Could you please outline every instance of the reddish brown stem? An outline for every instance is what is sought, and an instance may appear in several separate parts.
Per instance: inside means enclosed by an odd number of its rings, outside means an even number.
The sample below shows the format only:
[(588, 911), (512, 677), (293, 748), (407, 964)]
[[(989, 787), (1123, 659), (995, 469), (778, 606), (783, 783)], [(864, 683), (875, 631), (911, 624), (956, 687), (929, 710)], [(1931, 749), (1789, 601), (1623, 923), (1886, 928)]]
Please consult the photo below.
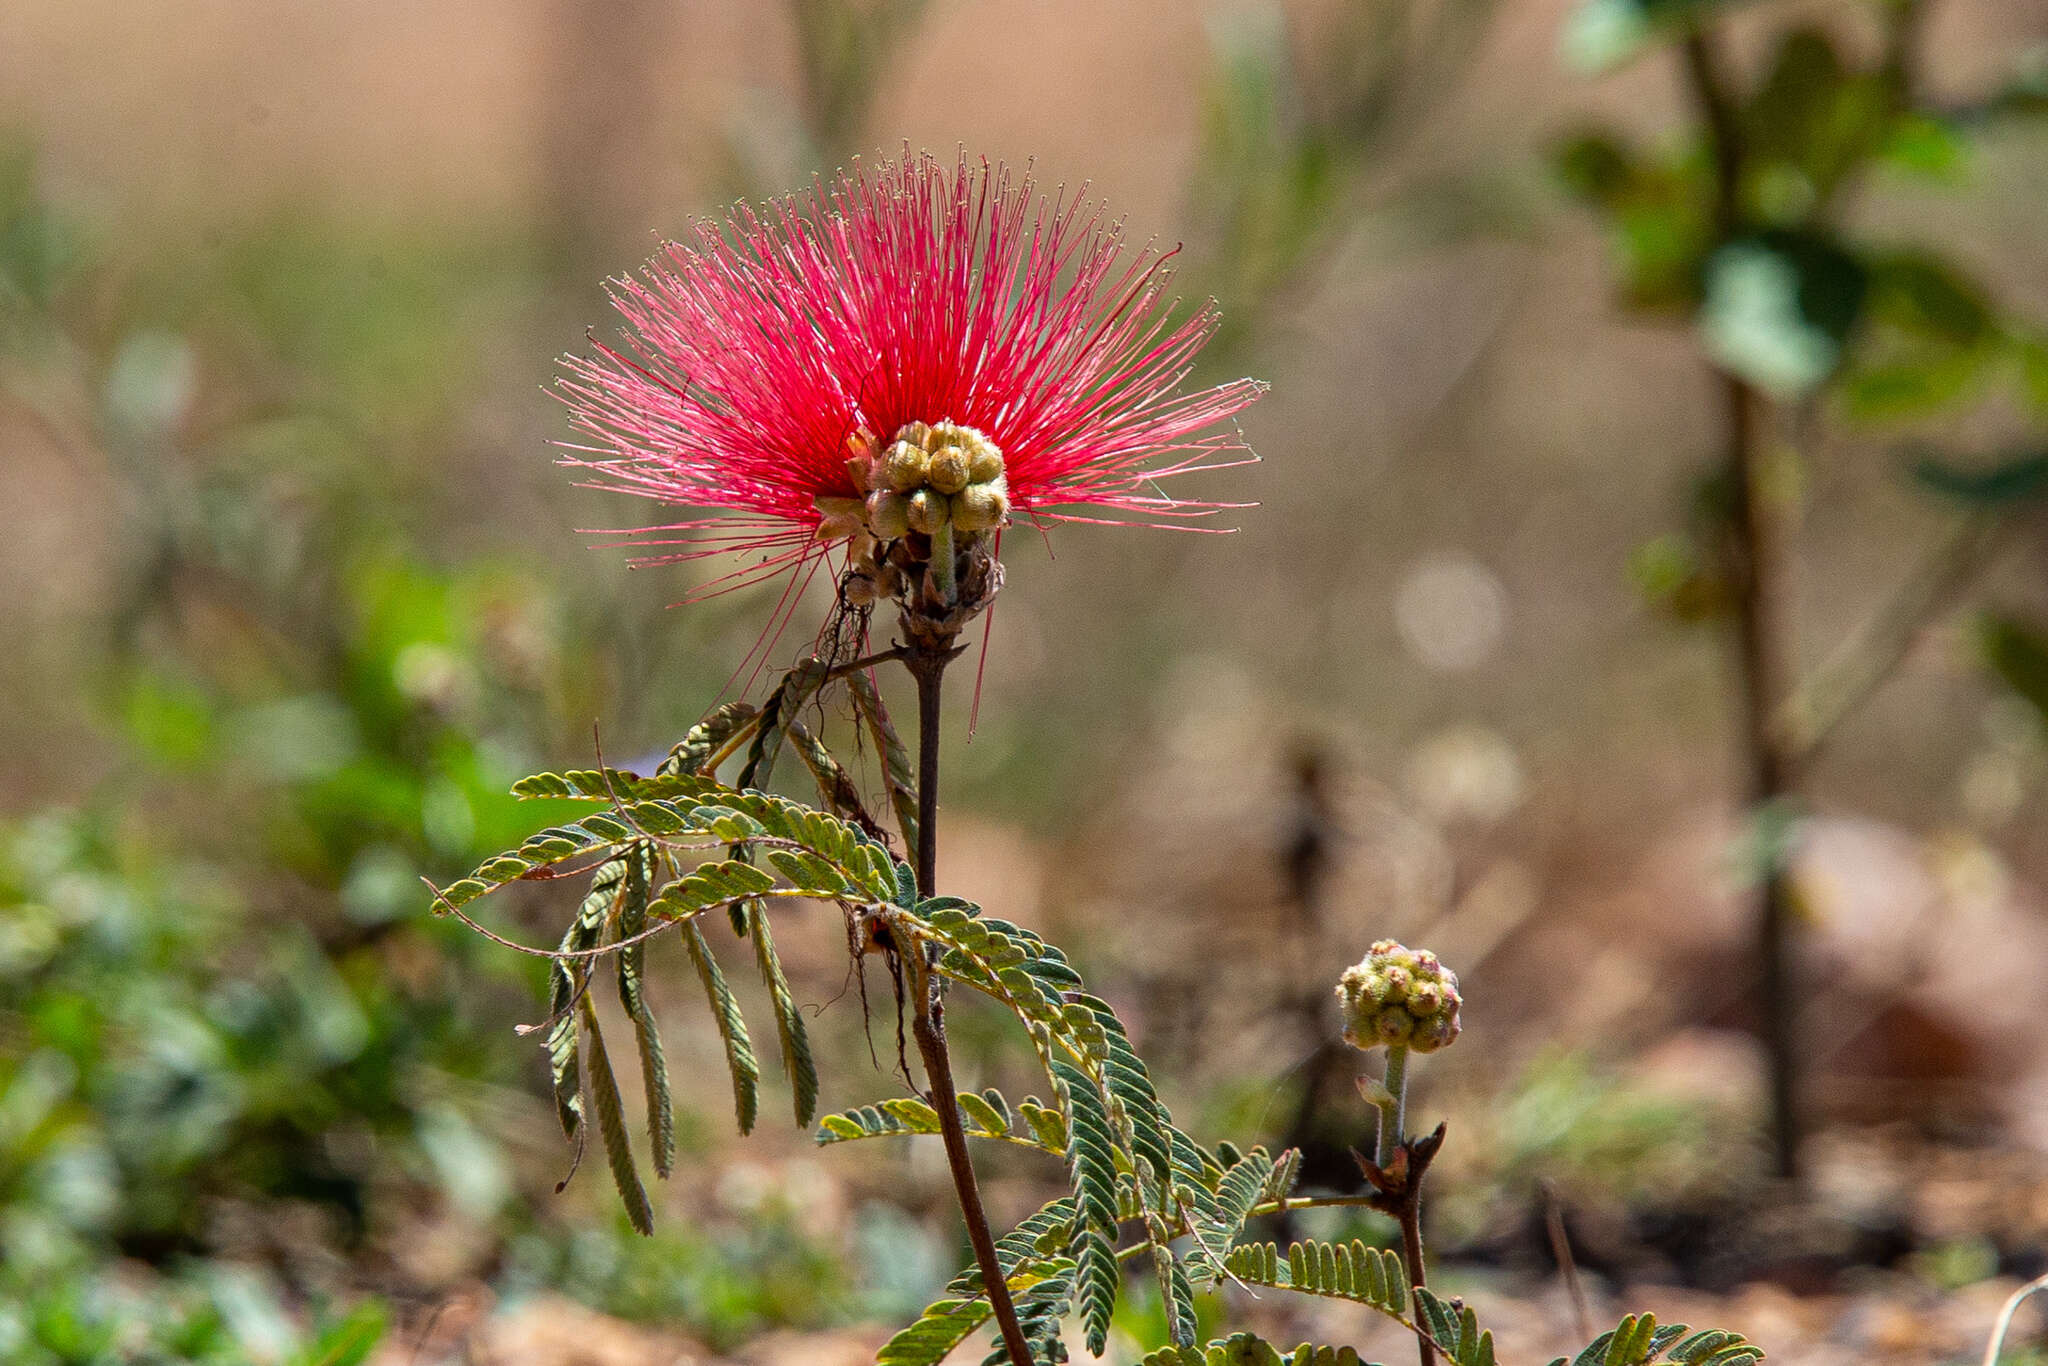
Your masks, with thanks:
[[(1437, 1346), (1429, 1334), (1413, 1295), (1426, 1285), (1422, 1233), (1422, 1191), (1425, 1174), (1443, 1143), (1446, 1129), (1441, 1123), (1432, 1133), (1413, 1139), (1397, 1136), (1385, 1164), (1354, 1151), (1353, 1156), (1374, 1193), (1365, 1200), (1371, 1207), (1397, 1220), (1402, 1236), (1402, 1257), (1410, 1290), (1420, 1366), (1436, 1366)], [(1388, 1152), (1386, 1118), (1382, 1118), (1382, 1150)]]
[[(914, 1002), (913, 1032), (927, 1075), (930, 1101), (939, 1118), (942, 1137), (961, 1212), (1001, 1337), (1015, 1366), (1032, 1366), (1033, 1358), (999, 1262), (960, 1117), (945, 1027), (942, 983), (922, 961), (911, 963)], [(919, 823), (915, 867), (920, 896), (935, 896), (941, 683), (952, 652), (911, 651), (904, 660), (917, 684), (919, 707)]]
[[(1403, 1256), (1408, 1272), (1411, 1294), (1425, 1285), (1424, 1256), (1421, 1231), (1420, 1180), (1413, 1182), (1403, 1202), (1399, 1218), (1402, 1235)], [(1435, 1366), (1436, 1356), (1432, 1342), (1425, 1330), (1417, 1329), (1417, 1341), (1420, 1366)]]

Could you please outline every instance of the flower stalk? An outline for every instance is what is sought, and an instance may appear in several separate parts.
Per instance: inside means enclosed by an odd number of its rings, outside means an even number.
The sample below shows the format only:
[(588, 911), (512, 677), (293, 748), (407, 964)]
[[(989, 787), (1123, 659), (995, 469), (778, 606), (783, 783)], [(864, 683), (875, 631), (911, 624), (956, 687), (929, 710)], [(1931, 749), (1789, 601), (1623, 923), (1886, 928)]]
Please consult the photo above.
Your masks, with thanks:
[[(918, 951), (908, 963), (914, 1007), (912, 1031), (926, 1074), (932, 1108), (938, 1115), (944, 1147), (964, 1223), (1002, 1341), (1014, 1366), (1031, 1366), (1033, 1359), (999, 1260), (960, 1117), (945, 1024), (943, 982)], [(941, 701), (944, 670), (958, 651), (913, 649), (904, 660), (917, 686), (919, 725), (918, 835), (914, 863), (919, 894), (926, 898), (936, 895), (937, 807), (939, 786)], [(952, 566), (949, 536), (944, 554), (933, 556), (934, 579), (940, 562)]]
[(1409, 1049), (1404, 1045), (1396, 1045), (1388, 1049), (1381, 1094), (1373, 1099), (1380, 1113), (1376, 1160), (1383, 1168), (1392, 1165), (1396, 1151), (1404, 1139), (1406, 1076)]

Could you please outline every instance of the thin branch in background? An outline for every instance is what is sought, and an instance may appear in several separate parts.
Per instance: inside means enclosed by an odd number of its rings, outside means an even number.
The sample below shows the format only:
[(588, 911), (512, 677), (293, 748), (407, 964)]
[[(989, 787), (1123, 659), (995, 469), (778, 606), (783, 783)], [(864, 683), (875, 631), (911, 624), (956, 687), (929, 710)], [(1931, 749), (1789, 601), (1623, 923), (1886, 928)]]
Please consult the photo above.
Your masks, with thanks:
[(2042, 1275), (2022, 1286), (2011, 1295), (2002, 1306), (1984, 1356), (1982, 1366), (1996, 1366), (2013, 1319), (2020, 1305), (2030, 1296), (2048, 1289), (2048, 1275)]
[(1930, 626), (1955, 606), (1956, 599), (1975, 582), (2005, 543), (2009, 523), (1987, 513), (1957, 517), (1894, 593), (1841, 642), (1833, 654), (1779, 705), (1771, 723), (1779, 746), (1796, 767), (1808, 766), (1838, 727), (1856, 712), (1895, 672)]
[[(1766, 446), (1760, 426), (1765, 397), (1738, 374), (1716, 367), (1722, 427), (1721, 475), (1731, 492), (1732, 509), (1721, 547), (1724, 573), (1734, 600), (1735, 649), (1746, 810), (1758, 814), (1781, 802), (1790, 792), (1789, 770), (1773, 722), (1784, 687), (1784, 601), (1788, 572), (1777, 513), (1765, 470)], [(1802, 1121), (1798, 1109), (1800, 1084), (1791, 957), (1792, 895), (1784, 859), (1774, 855), (1758, 880), (1755, 927), (1762, 1034), (1768, 1061), (1774, 1166), (1780, 1177), (1797, 1178)], [(1714, 172), (1713, 219), (1717, 244), (1736, 240), (1742, 229), (1741, 193), (1746, 161), (1739, 122), (1724, 81), (1719, 56), (1706, 29), (1694, 26), (1679, 48), (1689, 91), (1707, 131)]]
[(640, 223), (646, 206), (630, 201), (641, 189), (637, 166), (647, 149), (642, 135), (653, 125), (662, 54), (674, 50), (662, 33), (673, 12), (666, 0), (556, 0), (552, 7), (543, 103), (549, 115), (540, 122), (541, 213), (548, 246), (566, 279), (581, 279), (589, 260), (607, 255), (623, 224)]
[[(1225, 338), (1242, 338), (1357, 232), (1360, 220), (1425, 187), (1388, 172), (1399, 153), (1422, 131), (1474, 59), (1498, 0), (1395, 0), (1391, 4), (1348, 7), (1311, 34), (1286, 10), (1254, 8), (1220, 17), (1210, 26), (1217, 70), (1212, 77), (1201, 169), (1193, 185), (1191, 200), (1209, 224), (1209, 238), (1200, 251), (1215, 279), (1212, 290), (1246, 312), (1244, 322), (1225, 320)], [(1326, 58), (1319, 68), (1304, 57), (1309, 52)]]
[(1553, 1254), (1565, 1283), (1573, 1311), (1575, 1336), (1581, 1341), (1589, 1340), (1593, 1333), (1588, 1305), (1571, 1247), (1563, 1215), (1562, 1203), (1554, 1183), (1546, 1179), (1540, 1183), (1539, 1189), (1544, 1205), (1546, 1231)]
[(790, 17), (795, 29), (801, 82), (799, 96), (812, 154), (821, 160), (832, 160), (855, 146), (891, 61), (922, 16), (928, 0), (789, 0)]

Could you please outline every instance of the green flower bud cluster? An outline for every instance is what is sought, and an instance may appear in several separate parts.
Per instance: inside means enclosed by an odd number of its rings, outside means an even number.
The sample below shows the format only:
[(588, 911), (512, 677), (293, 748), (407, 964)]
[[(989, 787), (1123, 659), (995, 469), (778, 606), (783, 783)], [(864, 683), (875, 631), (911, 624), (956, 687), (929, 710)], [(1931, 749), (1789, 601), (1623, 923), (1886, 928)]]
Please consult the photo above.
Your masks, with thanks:
[(862, 498), (818, 497), (814, 502), (822, 518), (820, 538), (832, 539), (864, 532), (878, 542), (893, 542), (913, 532), (929, 536), (948, 526), (963, 534), (995, 530), (1007, 520), (1010, 504), (1003, 457), (998, 447), (977, 429), (947, 421), (934, 424), (913, 422), (903, 427), (884, 449), (858, 448), (847, 464), (856, 486), (864, 492)]
[(1345, 1041), (1365, 1051), (1377, 1046), (1404, 1046), (1425, 1054), (1453, 1043), (1460, 1031), (1458, 978), (1428, 950), (1411, 950), (1390, 939), (1373, 942), (1364, 960), (1343, 973), (1336, 991), (1345, 1015)]

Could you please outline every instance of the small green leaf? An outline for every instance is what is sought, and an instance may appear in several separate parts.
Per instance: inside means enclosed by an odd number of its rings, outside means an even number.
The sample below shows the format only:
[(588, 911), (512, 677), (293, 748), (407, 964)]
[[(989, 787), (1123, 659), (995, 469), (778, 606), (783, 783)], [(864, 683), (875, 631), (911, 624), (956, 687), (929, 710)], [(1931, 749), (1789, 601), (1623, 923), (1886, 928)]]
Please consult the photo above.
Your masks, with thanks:
[(1582, 0), (1568, 18), (1560, 39), (1561, 54), (1568, 64), (1584, 72), (1597, 72), (1611, 69), (1635, 57), (1649, 45), (1680, 33), (1687, 24), (1699, 22), (1715, 10), (1731, 7), (1733, 0)]
[(1954, 345), (1969, 346), (1992, 337), (1996, 317), (1987, 291), (1953, 264), (1921, 251), (1893, 251), (1870, 258), (1870, 312), (1874, 318), (1901, 329)]
[(1868, 277), (1861, 263), (1833, 243), (1812, 235), (1772, 232), (1729, 243), (1708, 262), (1706, 296), (1697, 322), (1705, 348), (1719, 365), (1775, 396), (1789, 399), (1811, 391), (1834, 373), (1863, 310)]
[(1195, 1346), (1199, 1330), (1193, 1300), (1193, 1292), (1184, 1266), (1169, 1247), (1162, 1244), (1154, 1244), (1154, 1259), (1171, 1337), (1182, 1347)]
[(1557, 145), (1551, 153), (1552, 166), (1565, 187), (1577, 197), (1597, 207), (1614, 208), (1637, 182), (1640, 174), (1634, 151), (1618, 137), (1604, 129), (1590, 129), (1573, 134)]
[(785, 675), (762, 705), (757, 729), (738, 783), (742, 789), (764, 789), (770, 784), (791, 723), (806, 703), (822, 686), (830, 671), (829, 663), (816, 656), (810, 656)]
[(1036, 1135), (1041, 1145), (1053, 1151), (1063, 1152), (1067, 1144), (1067, 1132), (1065, 1122), (1058, 1110), (1039, 1105), (1032, 1098), (1027, 1098), (1019, 1105), (1019, 1112)]
[(1862, 422), (1901, 422), (1930, 415), (1964, 400), (1985, 375), (1993, 352), (1988, 348), (1920, 347), (1907, 357), (1887, 361), (1855, 360), (1836, 383), (1846, 414)]
[[(664, 1053), (656, 1023), (646, 997), (644, 977), (645, 943), (631, 943), (616, 954), (618, 989), (621, 1003), (635, 1028), (655, 1171), (663, 1179), (671, 1174), (674, 1150), (673, 1105)], [(618, 900), (618, 936), (621, 941), (632, 940), (646, 928), (650, 878), (654, 857), (651, 846), (643, 846), (620, 861), (627, 869)]]
[(1933, 113), (1915, 111), (1895, 117), (1878, 154), (1892, 167), (1915, 176), (1942, 183), (1953, 183), (1960, 179), (1969, 162), (1970, 148), (1953, 123)]
[(791, 1082), (793, 1110), (798, 1127), (808, 1126), (815, 1114), (819, 1081), (804, 1022), (776, 952), (763, 903), (756, 901), (745, 902), (749, 936), (754, 944), (757, 965), (771, 998), (785, 1070)]
[(968, 1127), (980, 1129), (984, 1134), (1000, 1137), (1008, 1133), (1009, 1125), (1005, 1116), (997, 1111), (983, 1096), (970, 1092), (961, 1092), (957, 1098), (958, 1107)]
[(1939, 494), (1974, 506), (1995, 507), (2036, 498), (2048, 493), (2048, 453), (2011, 456), (1987, 465), (1966, 467), (1947, 463), (1931, 456), (1922, 458), (1913, 466), (1913, 475), (1923, 486)]
[(644, 1235), (652, 1234), (652, 1211), (635, 1166), (622, 1109), (622, 1103), (595, 1011), (586, 993), (581, 1004), (582, 1026), (588, 1055), (586, 1072), (589, 1102), (594, 1109), (611, 1173), (634, 1229)]
[(700, 773), (718, 751), (756, 724), (757, 710), (751, 704), (736, 701), (723, 705), (701, 720), (672, 750), (659, 769), (663, 775), (692, 775)]
[(1978, 630), (1980, 648), (1987, 663), (2010, 688), (2048, 719), (2048, 634), (2014, 618), (1993, 616), (1980, 623)]
[(1082, 1314), (1087, 1347), (1091, 1354), (1100, 1357), (1106, 1348), (1108, 1329), (1118, 1295), (1121, 1273), (1112, 1246), (1102, 1233), (1083, 1227), (1076, 1235), (1072, 1250), (1076, 1261), (1076, 1294)]
[(750, 1133), (757, 1119), (759, 1070), (739, 1007), (697, 924), (692, 920), (682, 926), (682, 935), (712, 1008), (727, 1059), (733, 1087), (736, 1118), (741, 1133)]
[(1791, 226), (1807, 221), (1846, 176), (1864, 163), (1891, 115), (1893, 100), (1881, 76), (1852, 68), (1840, 57), (1830, 33), (1817, 26), (1795, 25), (1782, 33), (1768, 72), (1739, 114), (1746, 167), (1744, 197), (1756, 219)]

